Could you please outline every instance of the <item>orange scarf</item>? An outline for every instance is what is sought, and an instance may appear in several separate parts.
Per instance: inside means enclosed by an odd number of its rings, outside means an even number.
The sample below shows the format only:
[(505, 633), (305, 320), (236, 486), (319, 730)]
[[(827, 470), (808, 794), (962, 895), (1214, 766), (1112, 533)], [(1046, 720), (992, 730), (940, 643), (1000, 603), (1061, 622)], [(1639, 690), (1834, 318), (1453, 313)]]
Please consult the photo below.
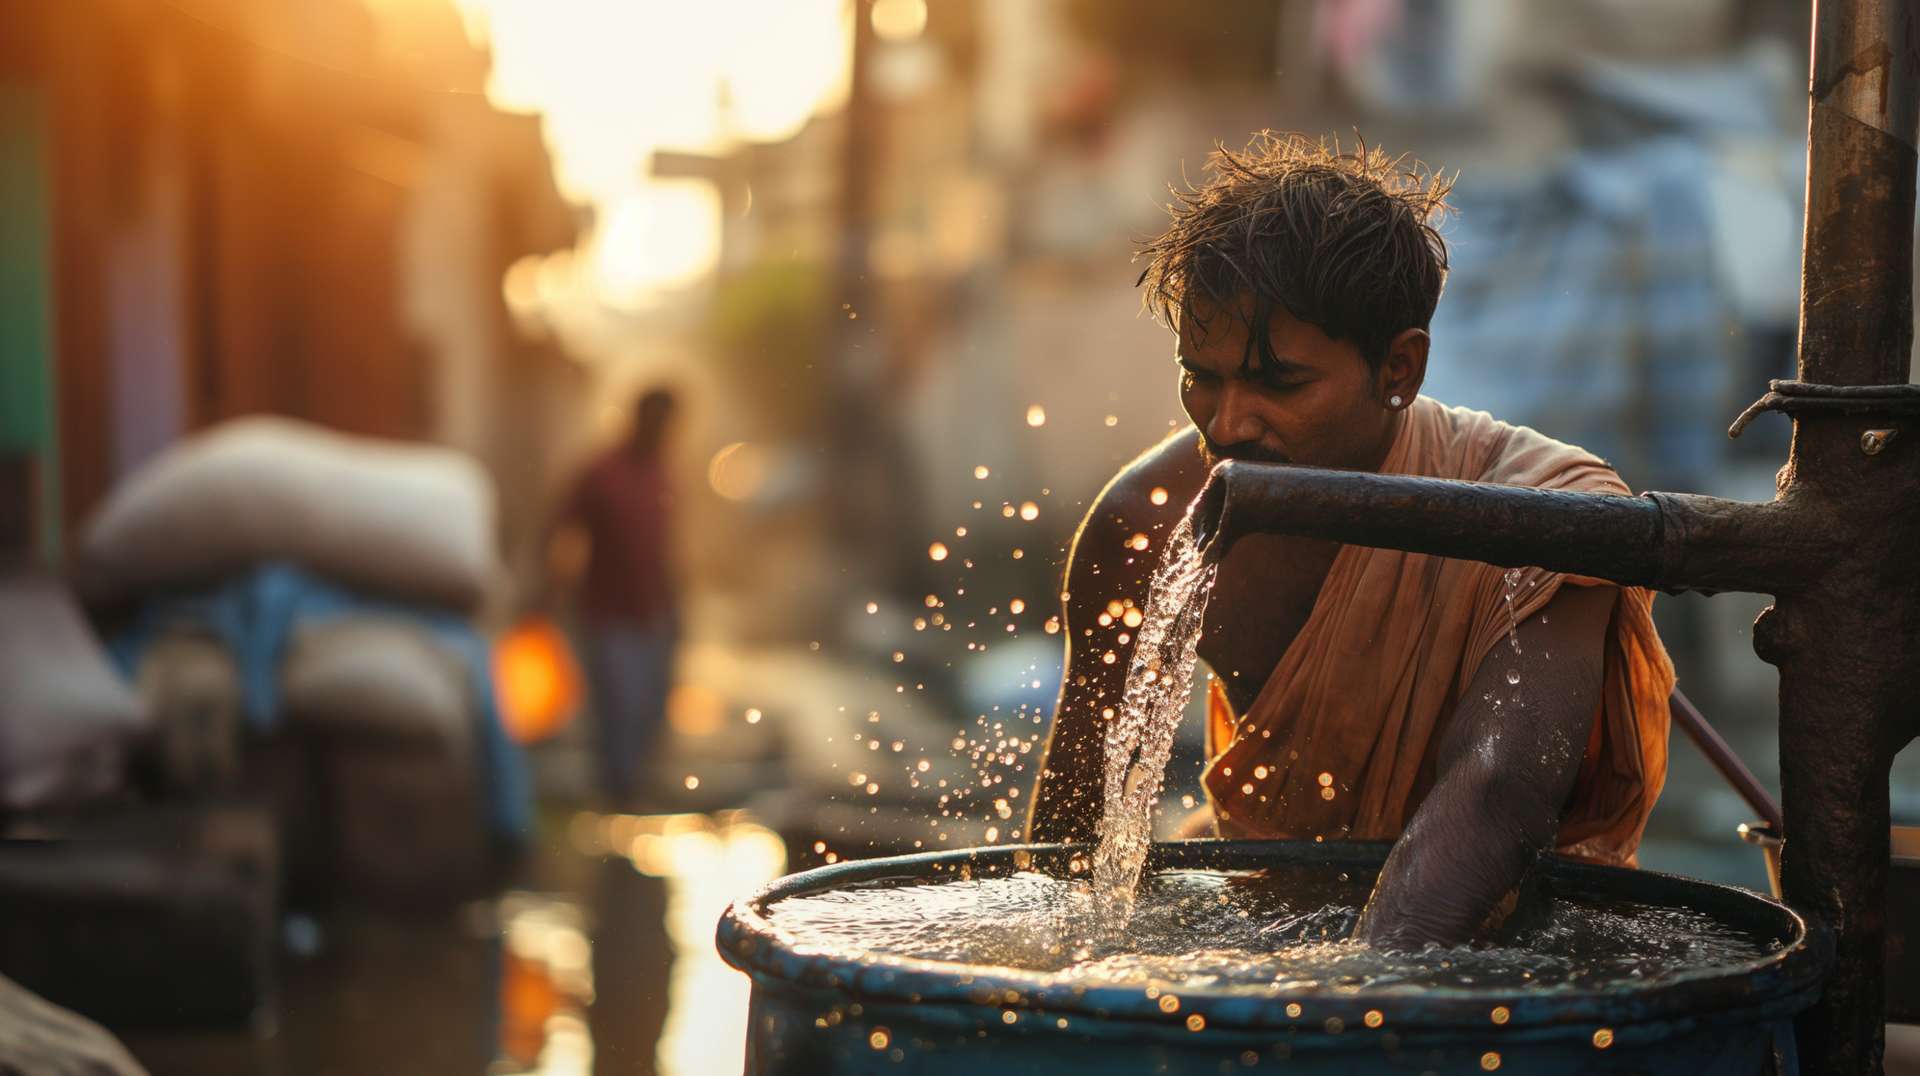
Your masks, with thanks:
[[(1223, 837), (1397, 838), (1435, 779), (1433, 756), (1443, 731), (1481, 663), (1495, 647), (1507, 647), (1509, 626), (1504, 570), (1483, 563), (1346, 545), (1336, 555), (1310, 616), (1244, 717), (1234, 715), (1218, 679), (1210, 686), (1205, 783)], [(1650, 619), (1651, 592), (1621, 587), (1606, 642), (1602, 696), (1556, 844), (1560, 852), (1603, 863), (1631, 865), (1648, 815), (1665, 781), (1668, 707), (1675, 674)], [(1417, 397), (1382, 468), (1383, 472), (1588, 492), (1628, 493), (1618, 476), (1595, 456), (1528, 429)], [(1511, 611), (1520, 622), (1544, 609), (1561, 585), (1611, 585), (1529, 567), (1520, 573)]]

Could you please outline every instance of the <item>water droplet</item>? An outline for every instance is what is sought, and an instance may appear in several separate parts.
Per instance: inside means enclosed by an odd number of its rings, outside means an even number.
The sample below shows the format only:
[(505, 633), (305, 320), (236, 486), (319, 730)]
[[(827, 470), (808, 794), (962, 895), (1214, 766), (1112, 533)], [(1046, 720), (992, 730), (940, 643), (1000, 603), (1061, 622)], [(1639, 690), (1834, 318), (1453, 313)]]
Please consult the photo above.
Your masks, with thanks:
[(1104, 426), (1111, 427), (1117, 426), (1119, 420), (1117, 415), (1107, 414), (1104, 418)]
[(1178, 1011), (1180, 1004), (1178, 997), (1171, 994), (1167, 994), (1160, 997), (1158, 1003), (1160, 1010), (1167, 1013), (1172, 1013)]
[(1039, 511), (1037, 504), (1031, 501), (1027, 501), (1022, 503), (1019, 509), (1019, 514), (1022, 519), (1027, 521), (1031, 521), (1037, 518)]
[(1480, 1065), (1483, 1070), (1491, 1072), (1500, 1068), (1501, 1062), (1501, 1055), (1496, 1051), (1488, 1051), (1481, 1056)]
[(1497, 1025), (1503, 1025), (1507, 1023), (1510, 1018), (1510, 1010), (1504, 1006), (1497, 1006), (1491, 1012), (1491, 1021)]
[(1026, 604), (1023, 599), (1015, 598), (1009, 604), (1008, 609), (1011, 614), (1017, 615), (1023, 613), (1026, 607)]
[(1598, 1049), (1605, 1049), (1611, 1046), (1614, 1040), (1614, 1032), (1608, 1028), (1600, 1028), (1593, 1033), (1592, 1040), (1594, 1047)]
[(694, 775), (687, 775), (684, 780), (684, 787), (689, 790), (694, 790), (699, 787), (700, 781), (698, 777)]
[(865, 606), (865, 610), (869, 615), (876, 614), (879, 607), (877, 603), (872, 601), (868, 601)]
[(1286, 1015), (1291, 1018), (1298, 1018), (1302, 1015), (1303, 1009), (1299, 1003), (1295, 1002), (1289, 1002), (1285, 1007)]
[(983, 465), (977, 465), (973, 470), (973, 474), (976, 479), (983, 480), (989, 477), (991, 472), (987, 466)]
[(1521, 680), (1521, 675), (1518, 669), (1509, 668), (1506, 672), (1505, 676), (1506, 680), (1509, 685), (1518, 685)]
[(1328, 772), (1323, 772), (1318, 775), (1317, 780), (1318, 784), (1324, 788), (1330, 787), (1333, 783), (1334, 779), (1332, 774)]
[(1364, 1021), (1367, 1027), (1372, 1028), (1379, 1028), (1384, 1022), (1384, 1014), (1379, 1010), (1368, 1010), (1364, 1016)]
[(885, 1027), (874, 1028), (868, 1037), (870, 1047), (877, 1051), (886, 1049), (890, 1043), (890, 1033)]
[(946, 559), (949, 554), (948, 548), (942, 543), (936, 541), (929, 546), (928, 554), (931, 560), (938, 562)]
[(1507, 569), (1503, 576), (1505, 588), (1504, 601), (1509, 630), (1508, 637), (1512, 652), (1517, 656), (1522, 653), (1517, 634), (1517, 620), (1515, 611), (1514, 600), (1523, 571), (1518, 568)]
[(1198, 1013), (1193, 1013), (1188, 1016), (1186, 1020), (1186, 1025), (1189, 1031), (1198, 1032), (1204, 1029), (1206, 1025), (1206, 1021), (1202, 1015)]
[(1033, 404), (1027, 409), (1026, 420), (1028, 426), (1036, 428), (1043, 426), (1047, 420), (1047, 416), (1043, 407), (1038, 404)]
[(756, 708), (750, 708), (745, 711), (745, 721), (749, 724), (758, 724), (762, 719), (763, 715), (762, 711)]
[(1156, 486), (1150, 491), (1149, 498), (1152, 504), (1157, 505), (1164, 505), (1169, 498), (1169, 493), (1165, 488)]

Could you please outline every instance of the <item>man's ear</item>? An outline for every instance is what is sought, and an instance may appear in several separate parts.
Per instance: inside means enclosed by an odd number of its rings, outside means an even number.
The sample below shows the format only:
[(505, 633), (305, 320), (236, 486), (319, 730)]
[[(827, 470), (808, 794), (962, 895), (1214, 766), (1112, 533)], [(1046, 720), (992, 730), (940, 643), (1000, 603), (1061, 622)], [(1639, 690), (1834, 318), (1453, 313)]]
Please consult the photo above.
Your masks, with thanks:
[(1402, 407), (1408, 405), (1417, 396), (1424, 381), (1430, 345), (1430, 336), (1424, 329), (1410, 328), (1398, 333), (1389, 344), (1386, 356), (1376, 372), (1376, 387), (1378, 399), (1392, 407), (1394, 397), (1400, 398)]

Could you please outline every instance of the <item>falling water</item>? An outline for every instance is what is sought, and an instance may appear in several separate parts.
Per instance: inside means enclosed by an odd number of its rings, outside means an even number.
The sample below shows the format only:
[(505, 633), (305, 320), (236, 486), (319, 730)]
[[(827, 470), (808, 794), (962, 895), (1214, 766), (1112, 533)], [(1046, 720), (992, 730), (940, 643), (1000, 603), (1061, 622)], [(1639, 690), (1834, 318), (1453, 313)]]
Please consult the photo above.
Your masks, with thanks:
[[(1503, 575), (1505, 589), (1504, 594), (1504, 602), (1508, 625), (1508, 639), (1512, 655), (1517, 660), (1522, 652), (1517, 633), (1517, 619), (1515, 611), (1515, 599), (1523, 572), (1518, 568), (1510, 568)], [(1516, 666), (1510, 666), (1506, 672), (1506, 682), (1510, 685), (1518, 685), (1521, 678), (1520, 672)]]
[(1178, 523), (1153, 576), (1121, 703), (1105, 735), (1105, 801), (1094, 865), (1093, 907), (1098, 927), (1111, 932), (1125, 927), (1151, 839), (1151, 809), (1160, 791), (1175, 731), (1190, 694), (1197, 644), (1216, 566), (1195, 543), (1190, 516)]

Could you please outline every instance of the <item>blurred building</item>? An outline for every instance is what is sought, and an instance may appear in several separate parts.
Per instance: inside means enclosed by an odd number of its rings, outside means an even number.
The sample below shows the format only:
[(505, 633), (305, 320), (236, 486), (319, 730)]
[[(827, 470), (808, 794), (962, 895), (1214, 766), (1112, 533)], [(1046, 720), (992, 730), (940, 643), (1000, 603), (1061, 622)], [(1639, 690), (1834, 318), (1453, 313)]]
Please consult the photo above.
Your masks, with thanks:
[(554, 192), (535, 120), (498, 114), (479, 94), (486, 58), (469, 46), (450, 6), (417, 4), (408, 19), (377, 22), (359, 0), (103, 0), (78, 5), (19, 1), (0, 8), (0, 233), (7, 263), (1, 273), (0, 451), (32, 457), (46, 543), (81, 519), (113, 480), (183, 433), (235, 415), (272, 411), (380, 437), (446, 440), (493, 462), (510, 496), (528, 481), (514, 470), (541, 459), (522, 415), (488, 403), (506, 397), (538, 403), (540, 386), (572, 376), (552, 347), (524, 341), (509, 325), (500, 280), (515, 257), (569, 244), (577, 224)]

